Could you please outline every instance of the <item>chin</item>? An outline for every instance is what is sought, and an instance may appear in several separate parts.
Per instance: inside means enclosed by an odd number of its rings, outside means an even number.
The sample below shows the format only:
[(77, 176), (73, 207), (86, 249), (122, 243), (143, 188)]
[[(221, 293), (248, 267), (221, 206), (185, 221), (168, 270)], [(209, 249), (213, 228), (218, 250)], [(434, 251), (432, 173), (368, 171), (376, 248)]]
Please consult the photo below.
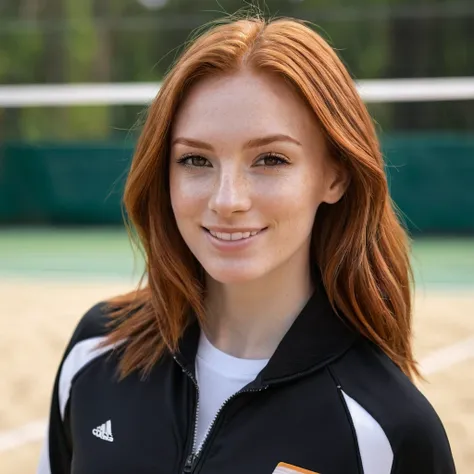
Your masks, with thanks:
[(254, 269), (249, 266), (242, 268), (223, 268), (209, 267), (203, 266), (205, 270), (213, 280), (223, 284), (243, 284), (252, 281), (256, 280), (264, 276), (264, 272)]

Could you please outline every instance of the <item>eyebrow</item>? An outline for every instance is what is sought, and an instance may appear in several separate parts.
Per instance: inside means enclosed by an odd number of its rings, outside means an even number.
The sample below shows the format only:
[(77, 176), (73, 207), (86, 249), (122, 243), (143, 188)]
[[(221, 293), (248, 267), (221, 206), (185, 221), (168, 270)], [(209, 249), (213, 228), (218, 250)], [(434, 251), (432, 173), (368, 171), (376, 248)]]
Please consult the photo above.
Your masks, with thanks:
[[(255, 148), (260, 146), (264, 146), (276, 142), (289, 142), (297, 145), (302, 146), (299, 141), (287, 135), (281, 134), (277, 134), (264, 137), (252, 139), (245, 143), (244, 149)], [(172, 147), (176, 144), (181, 144), (196, 148), (205, 149), (205, 150), (214, 151), (214, 148), (208, 143), (198, 140), (189, 138), (181, 137), (177, 137), (172, 143)]]

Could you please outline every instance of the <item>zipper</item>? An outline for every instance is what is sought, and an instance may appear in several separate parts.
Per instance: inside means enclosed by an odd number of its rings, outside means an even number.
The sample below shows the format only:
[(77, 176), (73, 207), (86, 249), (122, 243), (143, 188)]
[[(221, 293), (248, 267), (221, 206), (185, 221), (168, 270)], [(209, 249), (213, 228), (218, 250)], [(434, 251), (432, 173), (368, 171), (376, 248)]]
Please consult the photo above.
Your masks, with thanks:
[(191, 453), (186, 458), (185, 464), (183, 468), (183, 473), (192, 473), (195, 467), (197, 461), (197, 457), (195, 453), (195, 447), (197, 443), (197, 431), (198, 423), (200, 398), (199, 395), (199, 387), (197, 381), (192, 373), (183, 366), (180, 362), (176, 356), (173, 356), (174, 359), (181, 368), (183, 372), (190, 378), (194, 385), (197, 393), (196, 409), (194, 421), (193, 440)]
[(200, 458), (200, 456), (220, 415), (227, 404), (236, 397), (244, 393), (260, 392), (267, 389), (270, 385), (266, 385), (258, 388), (250, 389), (243, 389), (235, 393), (226, 399), (222, 404), (213, 419), (205, 434), (205, 435), (199, 447), (197, 445), (197, 433), (199, 417), (199, 389), (197, 381), (192, 373), (188, 370), (178, 361), (177, 357), (173, 357), (182, 370), (191, 380), (195, 386), (197, 393), (196, 414), (195, 412), (193, 441), (191, 453), (186, 458), (185, 464), (183, 468), (183, 474), (189, 474), (193, 473)]

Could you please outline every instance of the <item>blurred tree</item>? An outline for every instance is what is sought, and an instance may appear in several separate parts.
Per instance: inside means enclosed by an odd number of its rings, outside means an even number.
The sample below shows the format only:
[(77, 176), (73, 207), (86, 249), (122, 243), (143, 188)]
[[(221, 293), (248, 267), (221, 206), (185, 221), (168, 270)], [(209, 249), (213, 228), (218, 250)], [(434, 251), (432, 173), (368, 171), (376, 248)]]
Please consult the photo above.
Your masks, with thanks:
[[(150, 0), (4, 0), (0, 4), (0, 83), (115, 82), (144, 81), (159, 81), (173, 62), (194, 29), (212, 20), (234, 12), (252, 1), (234, 0), (167, 0), (153, 9), (146, 6)], [(474, 75), (474, 50), (468, 46), (474, 43), (474, 3), (469, 0), (323, 0), (253, 0), (269, 15), (299, 17), (313, 22), (314, 26), (336, 49), (355, 78), (450, 76)], [(20, 138), (26, 140), (53, 139), (100, 139), (118, 135), (132, 126), (138, 117), (141, 107), (122, 106), (118, 107), (76, 107), (61, 109), (0, 109), (0, 132), (4, 138)], [(474, 127), (474, 111), (471, 103), (431, 103), (427, 104), (383, 104), (370, 107), (385, 128), (426, 129), (440, 128), (465, 129)]]
[[(474, 16), (474, 2), (443, 2), (439, 0), (424, 0), (420, 5), (408, 7), (407, 2), (399, 1), (406, 8), (395, 10), (392, 14), (389, 25), (389, 55), (391, 59), (387, 71), (387, 76), (396, 78), (413, 77), (474, 76), (474, 50), (467, 45), (474, 44), (473, 20)], [(446, 128), (455, 129), (459, 128), (470, 129), (474, 128), (474, 109), (471, 103), (441, 103), (431, 102), (422, 104), (413, 103), (407, 104), (394, 104), (392, 108), (392, 119), (391, 123), (394, 128), (408, 130)]]

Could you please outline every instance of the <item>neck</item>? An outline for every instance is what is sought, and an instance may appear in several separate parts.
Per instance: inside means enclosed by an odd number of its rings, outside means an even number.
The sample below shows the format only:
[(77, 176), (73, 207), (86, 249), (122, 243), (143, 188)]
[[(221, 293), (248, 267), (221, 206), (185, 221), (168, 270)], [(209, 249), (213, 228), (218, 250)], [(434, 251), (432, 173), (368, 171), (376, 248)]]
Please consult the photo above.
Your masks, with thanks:
[(313, 288), (308, 256), (303, 256), (306, 258), (281, 267), (259, 279), (239, 284), (224, 284), (207, 277), (207, 289), (206, 308), (208, 316), (205, 331), (207, 336), (213, 345), (225, 353), (241, 358), (256, 359), (269, 359), (275, 351), (278, 345), (312, 294)]

